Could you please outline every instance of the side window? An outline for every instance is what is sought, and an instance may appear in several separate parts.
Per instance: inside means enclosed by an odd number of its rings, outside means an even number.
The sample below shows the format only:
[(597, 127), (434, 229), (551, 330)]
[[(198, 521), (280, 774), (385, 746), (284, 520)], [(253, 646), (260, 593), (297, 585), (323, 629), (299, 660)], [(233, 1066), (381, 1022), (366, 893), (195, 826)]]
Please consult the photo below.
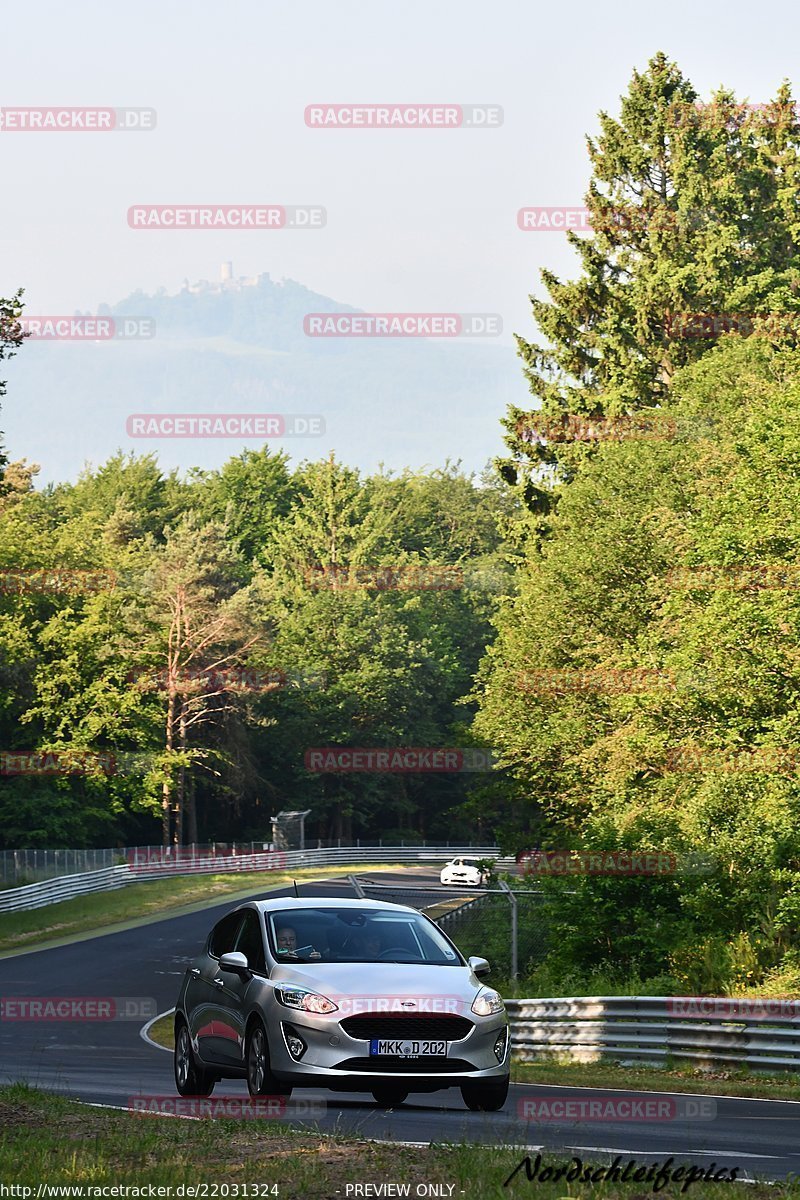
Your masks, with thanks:
[(213, 929), (209, 941), (209, 953), (214, 957), (218, 958), (223, 954), (235, 950), (236, 933), (242, 920), (242, 911), (235, 911), (222, 918)]
[(257, 972), (266, 973), (266, 965), (262, 934), (257, 913), (253, 910), (245, 910), (244, 919), (237, 940), (235, 949), (246, 956), (250, 969)]

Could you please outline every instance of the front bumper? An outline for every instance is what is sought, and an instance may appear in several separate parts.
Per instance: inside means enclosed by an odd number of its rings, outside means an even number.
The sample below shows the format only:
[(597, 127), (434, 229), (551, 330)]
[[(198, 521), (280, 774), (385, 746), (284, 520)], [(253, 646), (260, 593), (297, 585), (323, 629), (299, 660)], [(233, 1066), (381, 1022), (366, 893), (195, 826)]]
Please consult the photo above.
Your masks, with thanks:
[[(336, 1090), (370, 1091), (379, 1083), (407, 1084), (410, 1091), (426, 1091), (456, 1086), (465, 1080), (498, 1079), (508, 1075), (510, 1039), (505, 1014), (475, 1019), (472, 1029), (465, 1037), (448, 1041), (446, 1056), (423, 1056), (412, 1058), (370, 1055), (370, 1039), (350, 1036), (337, 1021), (284, 1009), (278, 1020), (270, 1024), (270, 1054), (272, 1071), (281, 1081), (297, 1086), (323, 1086)], [(307, 1048), (298, 1060), (289, 1051), (286, 1038), (291, 1034), (299, 1036)], [(498, 1062), (495, 1045), (501, 1033), (505, 1033), (505, 1045), (502, 1057)]]

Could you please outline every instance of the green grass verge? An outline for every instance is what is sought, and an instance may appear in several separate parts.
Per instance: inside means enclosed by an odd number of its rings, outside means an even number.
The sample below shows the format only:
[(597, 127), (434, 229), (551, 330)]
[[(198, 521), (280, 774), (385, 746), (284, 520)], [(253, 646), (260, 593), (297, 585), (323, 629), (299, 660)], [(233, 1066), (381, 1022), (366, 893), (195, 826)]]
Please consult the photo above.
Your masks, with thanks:
[(624, 1066), (611, 1063), (578, 1064), (561, 1062), (555, 1059), (544, 1059), (535, 1063), (515, 1063), (512, 1068), (512, 1079), (516, 1082), (548, 1084), (573, 1087), (610, 1088), (770, 1099), (800, 1100), (800, 1081), (790, 1075), (767, 1075), (748, 1071), (726, 1070), (703, 1071), (681, 1066), (673, 1066), (662, 1069), (645, 1066)]
[[(28, 1186), (33, 1197), (39, 1184), (80, 1186), (85, 1200), (92, 1196), (91, 1189), (107, 1185), (150, 1186), (209, 1185), (208, 1196), (214, 1196), (213, 1185), (248, 1184), (248, 1196), (276, 1196), (283, 1200), (309, 1200), (313, 1197), (345, 1197), (347, 1183), (409, 1183), (409, 1195), (416, 1196), (418, 1185), (445, 1184), (440, 1194), (460, 1200), (461, 1196), (493, 1200), (534, 1195), (549, 1200), (565, 1197), (641, 1200), (653, 1187), (636, 1183), (587, 1184), (537, 1181), (534, 1193), (522, 1170), (506, 1188), (503, 1183), (521, 1160), (522, 1151), (473, 1145), (412, 1147), (382, 1144), (347, 1136), (326, 1137), (309, 1129), (292, 1129), (281, 1122), (220, 1119), (181, 1120), (93, 1108), (17, 1085), (0, 1089), (0, 1180), (19, 1189)], [(795, 1182), (775, 1186), (755, 1185), (747, 1191), (748, 1200), (774, 1200), (800, 1196), (800, 1186)], [(696, 1183), (686, 1192), (695, 1200), (716, 1200), (726, 1191), (721, 1183)], [(542, 1167), (570, 1166), (568, 1152), (543, 1155)], [(650, 1167), (665, 1156), (652, 1154), (638, 1156), (636, 1165)], [(676, 1181), (659, 1192), (663, 1196), (680, 1196), (682, 1183)], [(707, 1159), (695, 1164), (707, 1170)], [(215, 1195), (235, 1195), (232, 1190)]]
[[(36, 909), (12, 913), (0, 913), (0, 953), (32, 948), (57, 940), (71, 940), (77, 936), (108, 932), (187, 911), (207, 907), (216, 900), (234, 899), (259, 891), (265, 892), (293, 881), (343, 876), (365, 870), (363, 866), (304, 867), (291, 872), (270, 871), (182, 876), (133, 884), (112, 892), (96, 893)], [(373, 864), (372, 870), (405, 870), (397, 864)]]
[(161, 1017), (152, 1024), (148, 1030), (148, 1036), (158, 1044), (167, 1048), (171, 1051), (174, 1049), (174, 1013), (170, 1013)]

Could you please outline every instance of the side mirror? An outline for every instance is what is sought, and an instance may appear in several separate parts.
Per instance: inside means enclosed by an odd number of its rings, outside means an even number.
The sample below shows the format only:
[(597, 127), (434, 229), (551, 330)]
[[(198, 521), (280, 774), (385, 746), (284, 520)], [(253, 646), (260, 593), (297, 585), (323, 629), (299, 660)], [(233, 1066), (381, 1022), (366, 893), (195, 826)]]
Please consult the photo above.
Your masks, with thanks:
[(249, 977), (250, 973), (246, 956), (240, 952), (234, 952), (223, 953), (219, 960), (220, 970), (229, 972), (244, 977)]
[(475, 956), (471, 956), (468, 960), (468, 964), (476, 976), (480, 979), (488, 977), (492, 971), (489, 962), (484, 958)]

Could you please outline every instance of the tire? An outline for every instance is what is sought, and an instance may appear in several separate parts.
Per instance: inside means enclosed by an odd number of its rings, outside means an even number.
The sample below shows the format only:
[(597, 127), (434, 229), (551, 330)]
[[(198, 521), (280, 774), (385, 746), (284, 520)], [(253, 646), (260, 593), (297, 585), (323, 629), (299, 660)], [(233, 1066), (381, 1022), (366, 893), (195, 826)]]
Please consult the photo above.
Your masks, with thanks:
[(399, 1086), (386, 1085), (372, 1089), (372, 1095), (377, 1105), (381, 1107), (390, 1108), (398, 1107), (408, 1098), (409, 1091)]
[(247, 1035), (246, 1052), (247, 1083), (249, 1094), (254, 1097), (267, 1096), (283, 1096), (288, 1098), (292, 1091), (292, 1087), (278, 1081), (271, 1072), (267, 1034), (261, 1021), (255, 1021), (251, 1026)]
[(467, 1107), (473, 1111), (497, 1111), (503, 1108), (508, 1095), (510, 1077), (507, 1076), (499, 1080), (484, 1081), (469, 1081), (461, 1085), (462, 1098)]
[(211, 1094), (218, 1079), (198, 1064), (194, 1054), (187, 1025), (182, 1020), (176, 1029), (175, 1045), (173, 1058), (176, 1089), (181, 1096), (207, 1096)]

